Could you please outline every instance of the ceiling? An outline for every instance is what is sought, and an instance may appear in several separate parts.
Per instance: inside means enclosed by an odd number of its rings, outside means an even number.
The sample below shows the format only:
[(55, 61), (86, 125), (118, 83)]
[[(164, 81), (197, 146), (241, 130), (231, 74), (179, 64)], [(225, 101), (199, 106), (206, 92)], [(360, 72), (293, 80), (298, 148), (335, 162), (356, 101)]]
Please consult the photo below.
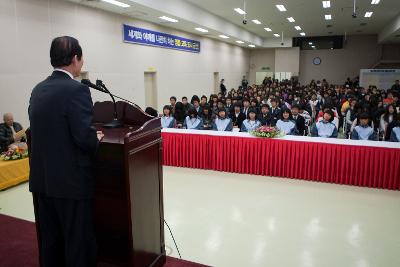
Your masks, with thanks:
[[(185, 0), (204, 9), (262, 37), (273, 37), (273, 33), (280, 33), (283, 31), (285, 36), (292, 37), (299, 37), (299, 32), (294, 29), (294, 25), (299, 25), (308, 36), (344, 35), (346, 33), (350, 35), (359, 34), (377, 34), (392, 20), (400, 13), (400, 0), (381, 0), (378, 5), (371, 5), (371, 0), (357, 0), (356, 8), (357, 18), (352, 18), (353, 6), (353, 0), (331, 0), (331, 8), (324, 9), (322, 5), (322, 1), (316, 0), (246, 0), (246, 8), (248, 24), (243, 26), (243, 16), (232, 10), (238, 7), (243, 9), (243, 0)], [(286, 12), (280, 12), (276, 7), (277, 4), (283, 4), (287, 10)], [(332, 14), (332, 20), (328, 21), (324, 19), (324, 14)], [(368, 11), (374, 12), (371, 18), (365, 18), (364, 15)], [(250, 21), (257, 18), (263, 24), (257, 25)], [(292, 16), (296, 21), (292, 24), (286, 19)], [(272, 28), (273, 32), (265, 32), (264, 27)], [(366, 26), (360, 26), (361, 23), (366, 23)], [(333, 26), (327, 29), (327, 25)]]
[[(378, 34), (388, 25), (400, 17), (400, 0), (380, 0), (379, 5), (371, 5), (371, 0), (357, 0), (356, 10), (357, 18), (352, 18), (353, 6), (353, 0), (331, 0), (331, 8), (323, 9), (322, 0), (246, 0), (247, 24), (242, 24), (243, 16), (233, 10), (238, 7), (243, 9), (243, 0), (117, 0), (132, 6), (128, 8), (122, 8), (97, 0), (66, 0), (68, 1), (121, 14), (184, 31), (219, 39), (219, 40), (241, 46), (246, 46), (250, 44), (267, 47), (266, 43), (274, 41), (280, 46), (280, 38), (274, 37), (274, 33), (283, 34), (289, 46), (291, 46), (291, 37), (300, 37), (299, 32), (305, 32), (307, 37), (313, 36)], [(400, 42), (400, 26), (395, 23), (398, 27), (397, 32), (393, 31), (385, 42)], [(159, 17), (164, 15), (178, 19), (179, 23), (174, 23), (163, 21)], [(205, 34), (200, 33), (193, 28), (202, 26), (210, 31)], [(274, 6), (282, 3), (288, 11), (281, 12)], [(364, 17), (365, 11), (373, 11), (371, 19)], [(324, 14), (332, 14), (332, 20), (328, 21), (324, 19)], [(222, 39), (217, 36), (221, 34), (229, 35), (231, 39)], [(291, 16), (296, 20), (293, 24), (286, 19)], [(253, 23), (253, 19), (259, 20), (262, 24), (258, 25)], [(236, 40), (244, 40), (245, 44), (237, 44)], [(271, 28), (271, 32), (264, 31), (265, 26)], [(297, 25), (301, 27), (301, 31), (294, 30)]]

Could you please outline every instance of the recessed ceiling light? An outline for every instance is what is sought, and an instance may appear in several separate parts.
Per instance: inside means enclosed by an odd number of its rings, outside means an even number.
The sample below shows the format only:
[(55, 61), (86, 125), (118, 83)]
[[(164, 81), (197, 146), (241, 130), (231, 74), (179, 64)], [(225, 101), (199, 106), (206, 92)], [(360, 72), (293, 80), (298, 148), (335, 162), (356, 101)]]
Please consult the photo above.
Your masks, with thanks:
[(226, 39), (231, 38), (225, 35), (219, 35), (220, 38)]
[(179, 21), (177, 20), (166, 16), (162, 16), (158, 18), (171, 22), (175, 23)]
[(264, 28), (266, 31), (271, 32), (273, 30), (271, 29), (267, 27), (268, 28)]
[(292, 17), (287, 18), (288, 21), (293, 23), (294, 22), (295, 22), (294, 18)]
[(284, 5), (276, 5), (277, 9), (282, 12), (287, 11)]
[(280, 35), (276, 33), (273, 35), (276, 37), (280, 37)]
[(243, 44), (244, 42), (239, 40), (237, 41), (236, 42), (236, 43)]
[(332, 18), (332, 16), (330, 14), (326, 14), (325, 16), (325, 20), (331, 20)]
[(367, 17), (368, 18), (372, 16), (373, 12), (366, 12), (364, 17)]
[(311, 42), (307, 43), (310, 45), (313, 45), (313, 43)]
[(330, 48), (332, 50), (335, 48), (332, 48), (334, 47)]
[(371, 3), (372, 5), (376, 5), (380, 3), (380, 0), (372, 0)]
[(251, 21), (256, 24), (260, 24), (262, 23), (258, 20), (256, 19)]
[(306, 34), (303, 32), (300, 33), (301, 36), (305, 36)]
[(256, 46), (252, 44), (247, 45), (252, 48), (255, 48)]
[(323, 8), (330, 8), (331, 4), (330, 5), (330, 1), (323, 1), (322, 0)]
[(247, 13), (243, 10), (239, 8), (234, 8), (235, 11), (241, 15), (243, 15)]
[(314, 44), (313, 46), (310, 47), (315, 48)]
[(300, 29), (301, 31), (301, 27), (299, 26), (295, 26), (294, 28), (299, 31)]
[(197, 31), (205, 33), (209, 31), (207, 30), (199, 27), (194, 29), (197, 30)]
[(106, 2), (110, 4), (111, 4), (124, 8), (130, 7), (130, 5), (114, 0), (103, 0), (101, 1)]

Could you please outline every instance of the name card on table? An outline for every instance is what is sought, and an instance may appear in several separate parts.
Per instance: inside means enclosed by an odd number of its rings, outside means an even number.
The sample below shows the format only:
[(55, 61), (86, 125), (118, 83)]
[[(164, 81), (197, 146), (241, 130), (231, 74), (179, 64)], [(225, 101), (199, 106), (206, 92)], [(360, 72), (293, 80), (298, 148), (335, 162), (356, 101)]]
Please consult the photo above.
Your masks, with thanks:
[(124, 42), (131, 43), (160, 47), (174, 49), (179, 50), (196, 53), (200, 53), (200, 42), (195, 40), (188, 39), (173, 35), (168, 34), (145, 29), (134, 27), (129, 25), (123, 24), (123, 38)]

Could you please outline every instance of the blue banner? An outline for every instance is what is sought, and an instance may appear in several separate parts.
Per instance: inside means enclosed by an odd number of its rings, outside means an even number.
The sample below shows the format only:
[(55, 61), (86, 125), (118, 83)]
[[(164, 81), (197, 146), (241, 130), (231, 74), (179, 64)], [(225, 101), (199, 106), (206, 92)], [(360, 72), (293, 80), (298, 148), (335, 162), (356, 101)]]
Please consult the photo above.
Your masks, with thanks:
[(135, 27), (124, 24), (123, 27), (123, 38), (124, 42), (130, 43), (134, 43), (167, 48), (181, 50), (189, 52), (200, 53), (200, 42), (168, 34)]

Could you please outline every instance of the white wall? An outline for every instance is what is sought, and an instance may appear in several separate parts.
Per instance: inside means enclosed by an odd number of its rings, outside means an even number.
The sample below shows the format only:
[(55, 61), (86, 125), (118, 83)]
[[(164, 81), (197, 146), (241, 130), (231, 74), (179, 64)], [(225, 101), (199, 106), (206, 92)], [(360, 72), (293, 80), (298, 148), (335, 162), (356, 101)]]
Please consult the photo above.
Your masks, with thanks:
[(275, 49), (275, 72), (291, 72), (293, 76), (297, 76), (299, 73), (300, 50), (300, 48), (298, 47), (294, 47), (292, 48), (279, 48)]
[[(343, 49), (325, 50), (301, 50), (300, 55), (300, 70), (299, 79), (301, 84), (309, 83), (312, 79), (321, 80), (325, 77), (328, 82), (336, 84), (343, 84), (347, 77), (353, 78), (359, 75), (361, 69), (367, 69), (372, 67), (379, 59), (380, 50), (377, 41), (377, 35), (359, 35), (357, 36), (349, 36), (345, 44)], [(312, 60), (316, 57), (320, 57), (323, 62), (319, 65), (314, 65)]]
[[(16, 120), (28, 127), (27, 109), (30, 93), (35, 84), (46, 78), (51, 72), (49, 49), (51, 41), (55, 36), (68, 35), (76, 37), (80, 42), (83, 49), (85, 62), (84, 69), (89, 72), (89, 78), (93, 80), (100, 78), (116, 94), (133, 101), (143, 107), (145, 103), (144, 84), (144, 72), (151, 68), (155, 68), (157, 72), (158, 100), (158, 110), (169, 101), (169, 96), (174, 95), (178, 97), (186, 96), (190, 97), (194, 94), (209, 94), (213, 92), (213, 72), (220, 72), (220, 77), (225, 79), (228, 88), (237, 87), (241, 79), (249, 70), (249, 50), (211, 39), (174, 30), (153, 24), (59, 0), (0, 0), (0, 35), (2, 47), (0, 54), (2, 61), (0, 65), (0, 113), (13, 112)], [(167, 49), (122, 43), (122, 27), (124, 23), (201, 41), (201, 53), (197, 54)], [(109, 99), (99, 93), (92, 92), (94, 101)]]

